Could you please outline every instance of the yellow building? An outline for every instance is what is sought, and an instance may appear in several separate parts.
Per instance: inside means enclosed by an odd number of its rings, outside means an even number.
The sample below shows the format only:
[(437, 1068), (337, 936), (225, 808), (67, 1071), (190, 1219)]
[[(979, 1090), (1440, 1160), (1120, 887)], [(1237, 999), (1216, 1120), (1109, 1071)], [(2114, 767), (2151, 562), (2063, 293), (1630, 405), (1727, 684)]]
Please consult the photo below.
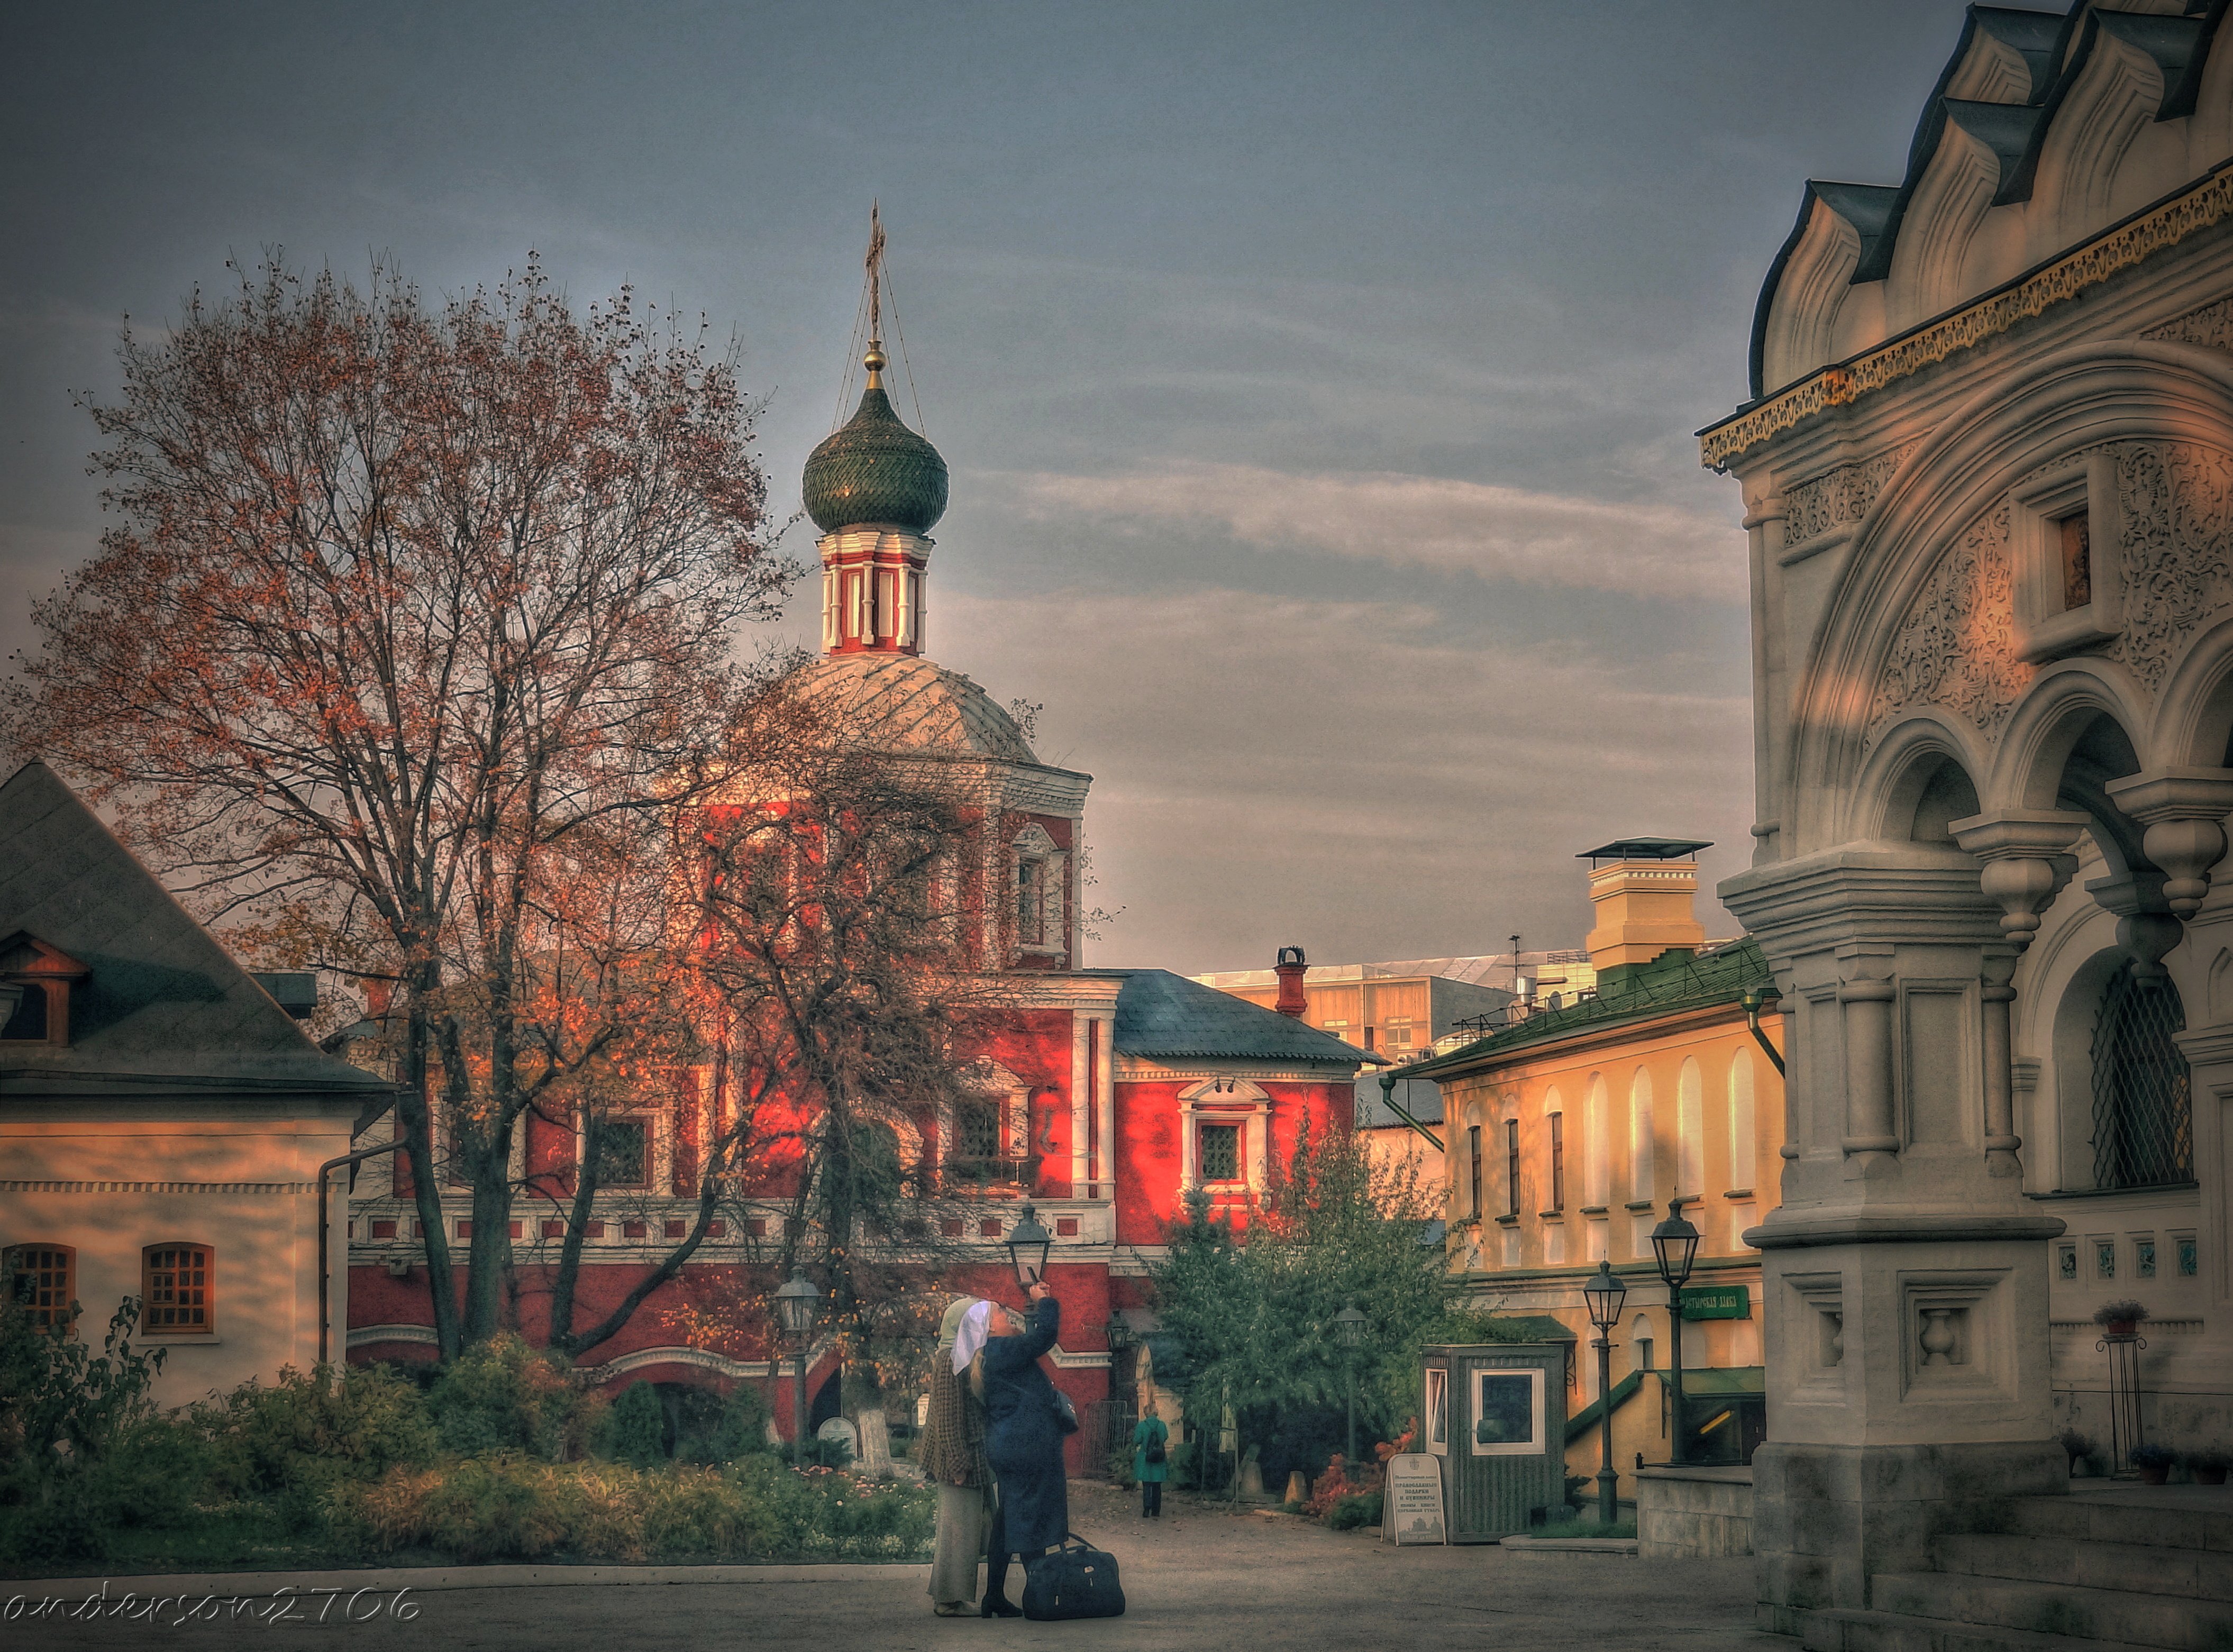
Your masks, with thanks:
[[(1429, 1049), (1467, 1021), (1502, 1015), (1514, 997), (1512, 954), (1409, 960), (1396, 962), (1302, 966), (1302, 1008), (1293, 1011), (1292, 989), (1286, 1005), (1306, 1024), (1392, 1059), (1403, 1060)], [(1283, 1008), (1280, 970), (1213, 972), (1192, 979), (1267, 1008)], [(1546, 955), (1523, 953), (1520, 976), (1529, 975), (1529, 961)], [(1300, 948), (1287, 948), (1282, 955), (1303, 962)]]
[(1664, 1375), (1673, 1358), (1665, 1291), (1649, 1238), (1676, 1199), (1702, 1236), (1684, 1303), (1682, 1350), (1695, 1461), (1746, 1462), (1764, 1427), (1759, 1254), (1741, 1237), (1776, 1203), (1784, 1120), (1779, 1033), (1756, 1032), (1747, 996), (1769, 979), (1760, 949), (1748, 940), (1709, 948), (1694, 912), (1698, 842), (1643, 839), (1611, 843), (1588, 855), (1595, 925), (1586, 941), (1597, 987), (1579, 1002), (1540, 1011), (1443, 1055), (1405, 1067), (1403, 1075), (1442, 1086), (1450, 1265), (1475, 1307), (1508, 1315), (1552, 1315), (1578, 1337), (1568, 1447), (1569, 1472), (1593, 1475), (1599, 1467), (1598, 1369), (1582, 1286), (1604, 1259), (1628, 1287), (1611, 1363), (1616, 1463), (1624, 1499), (1634, 1495), (1633, 1464), (1668, 1461), (1672, 1443)]

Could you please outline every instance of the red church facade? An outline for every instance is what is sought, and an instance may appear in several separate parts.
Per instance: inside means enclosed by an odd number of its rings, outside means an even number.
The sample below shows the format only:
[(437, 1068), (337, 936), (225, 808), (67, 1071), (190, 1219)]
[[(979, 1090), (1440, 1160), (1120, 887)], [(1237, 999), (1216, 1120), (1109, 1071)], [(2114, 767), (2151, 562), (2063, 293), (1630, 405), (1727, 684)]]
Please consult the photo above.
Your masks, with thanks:
[[(880, 1259), (921, 1266), (943, 1287), (1019, 1300), (1003, 1242), (1027, 1200), (1055, 1240), (1046, 1275), (1064, 1306), (1064, 1332), (1049, 1363), (1080, 1411), (1110, 1394), (1109, 1320), (1119, 1307), (1135, 1329), (1154, 1323), (1146, 1278), (1193, 1188), (1242, 1225), (1300, 1135), (1350, 1128), (1354, 1074), (1370, 1057), (1326, 1032), (1165, 971), (1085, 969), (1079, 959), (1087, 775), (1040, 764), (1019, 725), (970, 680), (925, 656), (933, 525), (947, 500), (943, 461), (890, 410), (874, 345), (861, 409), (809, 459), (804, 498), (822, 534), (824, 656), (800, 673), (800, 686), (878, 746), (941, 764), (974, 797), (973, 864), (954, 869), (982, 927), (973, 946), (997, 981), (999, 1008), (967, 1064), (988, 1109), (973, 1118), (893, 1118), (901, 1162), (924, 1193), (917, 1234), (872, 1240)], [(774, 1188), (731, 1199), (691, 1262), (580, 1364), (602, 1382), (766, 1383), (780, 1434), (793, 1433), (790, 1350), (771, 1362), (756, 1326), (784, 1252), (787, 1206)], [(699, 1209), (698, 1163), (721, 1105), (711, 1071), (678, 1075), (674, 1090), (641, 1109), (641, 1180), (601, 1195), (580, 1273), (576, 1324), (595, 1323), (687, 1232)], [(434, 1344), (415, 1206), (381, 1159), (367, 1164), (349, 1206), (348, 1358), (356, 1362), (430, 1359)], [(531, 1117), (515, 1154), (515, 1317), (531, 1343), (547, 1334), (550, 1276), (562, 1239), (577, 1132), (563, 1122)], [(826, 1343), (809, 1355), (810, 1427), (836, 1407), (837, 1356)], [(477, 1242), (463, 1186), (444, 1213), (454, 1247)], [(394, 1126), (383, 1120), (357, 1141), (370, 1146)]]

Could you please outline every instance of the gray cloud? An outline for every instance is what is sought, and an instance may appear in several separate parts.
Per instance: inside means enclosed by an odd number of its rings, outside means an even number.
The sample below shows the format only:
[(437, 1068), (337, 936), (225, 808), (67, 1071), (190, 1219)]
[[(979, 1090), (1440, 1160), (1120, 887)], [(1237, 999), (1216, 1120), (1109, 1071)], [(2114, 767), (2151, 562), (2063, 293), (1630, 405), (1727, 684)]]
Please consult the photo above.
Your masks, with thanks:
[(1741, 537), (1723, 521), (1702, 512), (1664, 504), (1611, 502), (1458, 479), (1385, 472), (1291, 474), (1260, 466), (1177, 461), (1106, 478), (1029, 472), (1001, 478), (1024, 509), (1044, 519), (1074, 512), (1155, 526), (1184, 524), (1214, 529), (1260, 549), (1297, 548), (1357, 559), (1548, 586), (1740, 602), (1745, 595)]

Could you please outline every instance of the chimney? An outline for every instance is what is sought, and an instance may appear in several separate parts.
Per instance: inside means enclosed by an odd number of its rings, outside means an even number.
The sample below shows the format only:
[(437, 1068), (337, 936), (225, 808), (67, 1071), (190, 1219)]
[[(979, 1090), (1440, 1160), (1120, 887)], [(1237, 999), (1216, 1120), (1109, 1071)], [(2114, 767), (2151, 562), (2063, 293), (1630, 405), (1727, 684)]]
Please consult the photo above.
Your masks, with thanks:
[(1308, 1000), (1304, 984), (1306, 966), (1304, 950), (1299, 946), (1286, 946), (1279, 950), (1274, 972), (1278, 979), (1279, 991), (1274, 1007), (1279, 1013), (1299, 1019), (1306, 1014)]
[(1705, 942), (1705, 932), (1693, 912), (1697, 881), (1696, 851), (1712, 845), (1700, 841), (1640, 838), (1617, 841), (1577, 856), (1592, 861), (1588, 888), (1594, 909), (1594, 925), (1585, 942), (1601, 992), (1619, 991), (1624, 977), (1673, 953), (1686, 958)]

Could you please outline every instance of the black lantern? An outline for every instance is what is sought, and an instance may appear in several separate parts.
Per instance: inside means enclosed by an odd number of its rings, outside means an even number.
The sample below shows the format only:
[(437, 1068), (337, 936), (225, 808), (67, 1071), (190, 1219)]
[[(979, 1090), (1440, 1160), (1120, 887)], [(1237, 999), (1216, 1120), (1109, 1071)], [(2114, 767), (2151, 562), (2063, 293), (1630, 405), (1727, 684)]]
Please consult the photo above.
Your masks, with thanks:
[(1362, 1345), (1369, 1325), (1369, 1319), (1351, 1303), (1334, 1317), (1333, 1323), (1339, 1343), (1344, 1348), (1352, 1350)]
[(774, 1294), (777, 1315), (783, 1331), (791, 1338), (803, 1338), (812, 1330), (822, 1292), (807, 1278), (803, 1268), (794, 1267), (791, 1276)]
[(1611, 1272), (1609, 1262), (1601, 1261), (1598, 1272), (1585, 1286), (1584, 1292), (1592, 1324), (1600, 1331), (1608, 1333), (1617, 1325), (1624, 1301), (1626, 1288), (1619, 1278)]
[(1136, 1335), (1125, 1317), (1120, 1306), (1113, 1306), (1104, 1327), (1104, 1335), (1107, 1346), (1112, 1355), (1123, 1353), (1136, 1345)]
[(1612, 1402), (1610, 1373), (1611, 1332), (1621, 1315), (1626, 1292), (1624, 1284), (1612, 1272), (1608, 1261), (1600, 1260), (1598, 1272), (1583, 1288), (1590, 1320), (1598, 1333), (1594, 1343), (1598, 1361), (1598, 1392), (1601, 1412), (1601, 1467), (1598, 1476), (1600, 1523), (1609, 1530), (1618, 1519), (1618, 1478), (1611, 1460), (1611, 1421)]
[(1689, 1449), (1683, 1380), (1682, 1336), (1683, 1319), (1680, 1291), (1691, 1272), (1701, 1234), (1682, 1214), (1682, 1199), (1670, 1200), (1669, 1217), (1652, 1230), (1650, 1239), (1660, 1275), (1668, 1286), (1670, 1350), (1671, 1356), (1670, 1374), (1671, 1421), (1670, 1456), (1677, 1465), (1688, 1461)]
[(1650, 1239), (1659, 1273), (1671, 1291), (1679, 1290), (1690, 1276), (1701, 1235), (1698, 1230), (1682, 1215), (1680, 1199), (1670, 1201), (1670, 1215), (1652, 1230)]
[(1019, 1284), (1027, 1288), (1041, 1280), (1053, 1237), (1038, 1220), (1034, 1206), (1027, 1202), (1006, 1241)]

